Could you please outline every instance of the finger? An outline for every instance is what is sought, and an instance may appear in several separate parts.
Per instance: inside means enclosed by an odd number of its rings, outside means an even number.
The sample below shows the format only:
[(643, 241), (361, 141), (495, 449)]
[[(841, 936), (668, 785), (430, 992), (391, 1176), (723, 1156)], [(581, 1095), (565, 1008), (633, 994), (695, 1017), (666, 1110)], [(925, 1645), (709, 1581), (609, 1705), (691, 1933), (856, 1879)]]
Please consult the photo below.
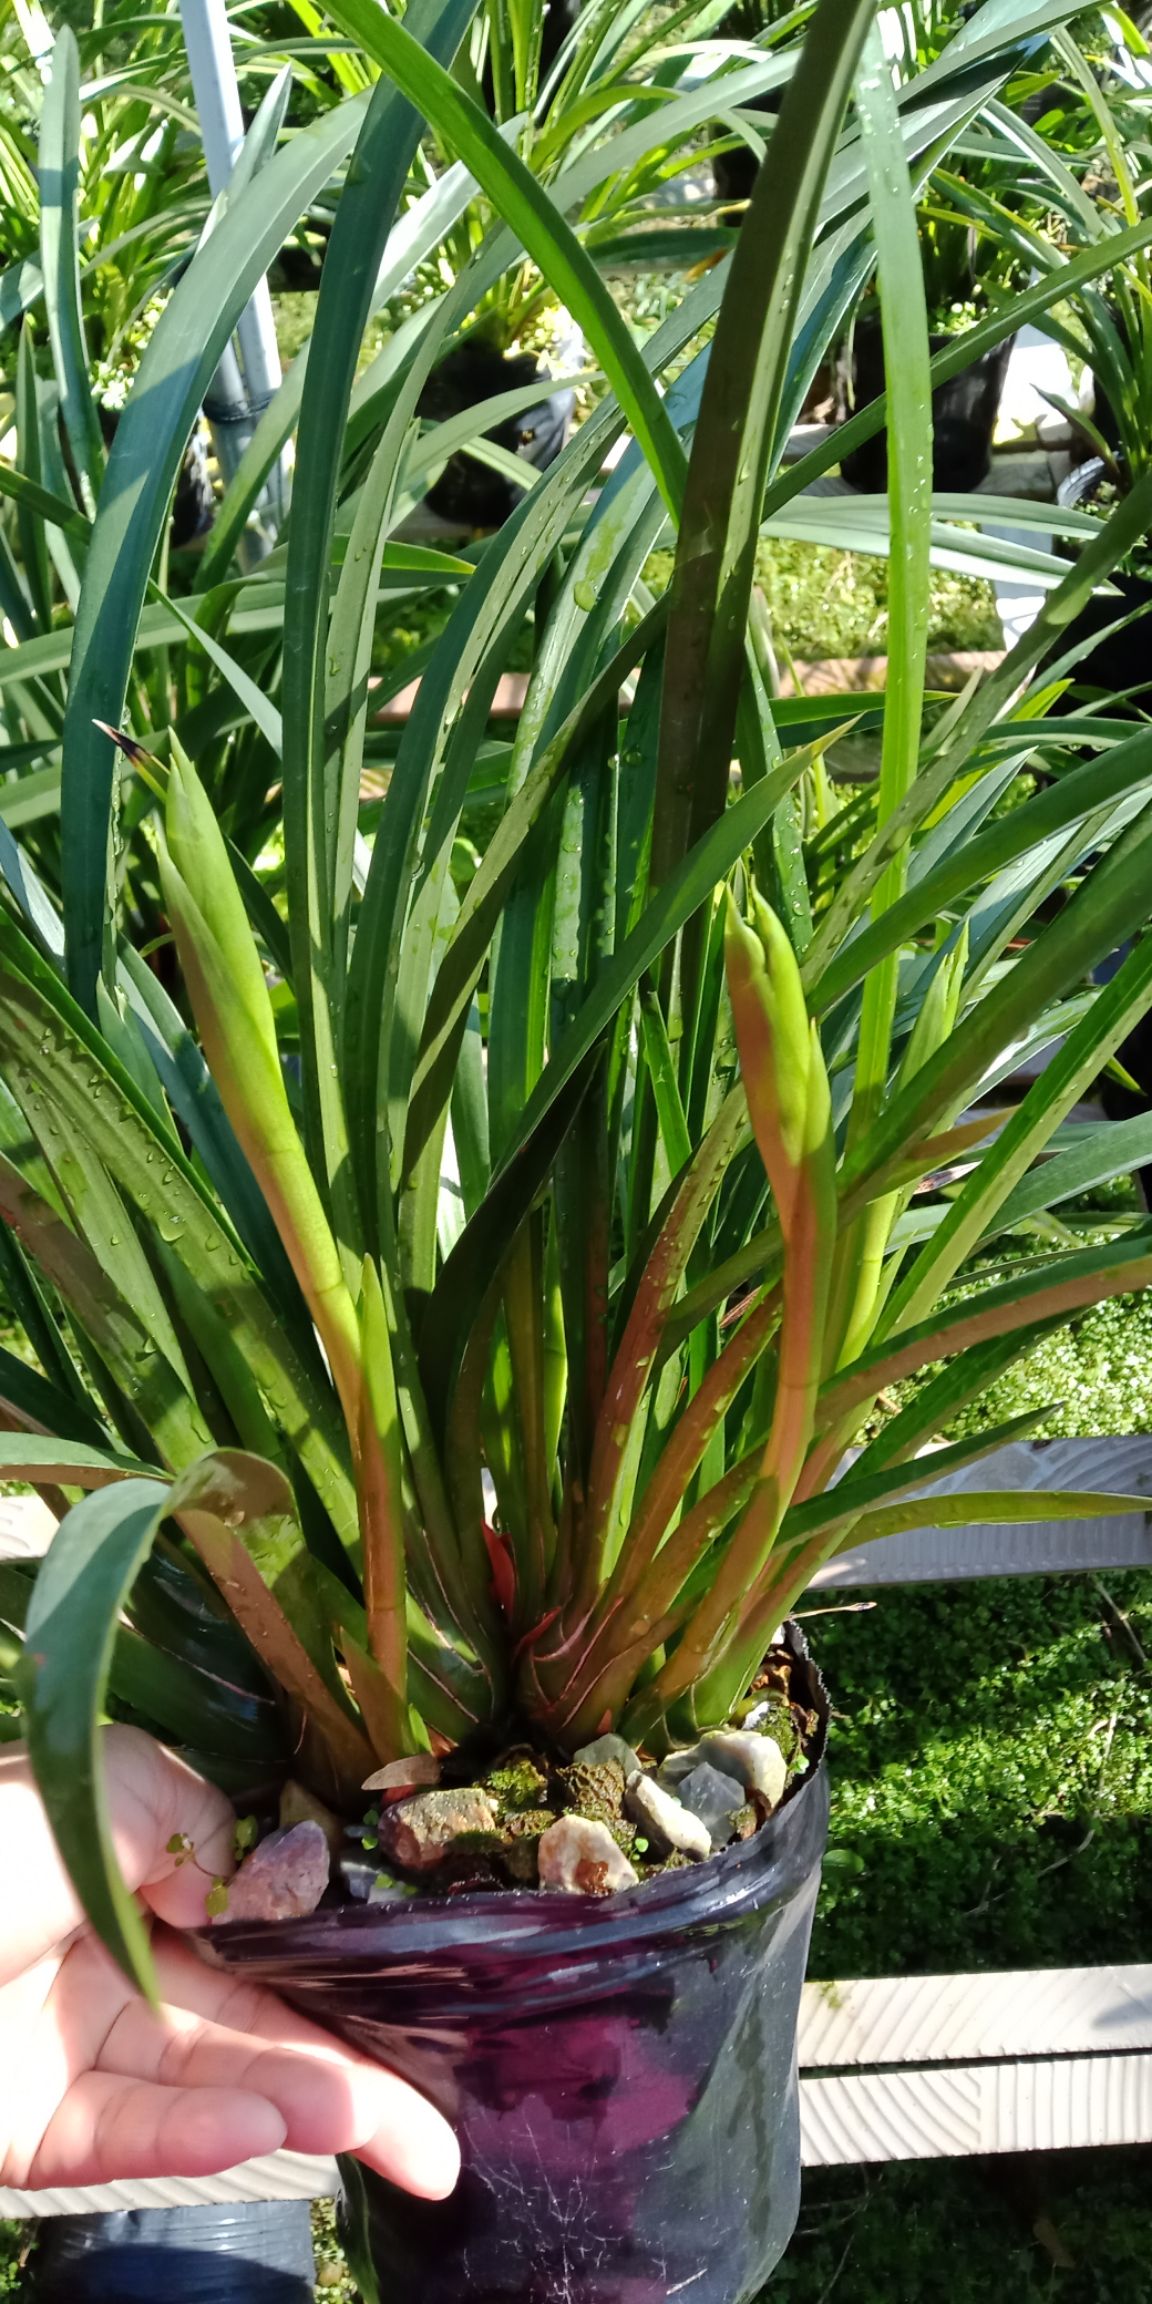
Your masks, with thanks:
[(24, 2178), (24, 2188), (93, 2184), (155, 2176), (205, 2176), (279, 2149), (287, 2132), (282, 2115), (265, 2098), (235, 2090), (170, 2088), (115, 2074), (87, 2072), (73, 2083), (50, 2122)]
[(451, 2127), (438, 2111), (405, 2081), (343, 2045), (267, 1991), (208, 1967), (188, 1946), (166, 1931), (157, 1931), (154, 1942), (160, 1988), (165, 2001), (233, 2037), (241, 2035), (250, 2056), (255, 2042), (275, 2050), (292, 2050), (294, 2062), (306, 2064), (314, 2078), (339, 2070), (350, 2115), (361, 2134), (348, 2146), (322, 2142), (294, 2142), (294, 2148), (307, 2151), (349, 2149), (400, 2186), (422, 2197), (444, 2198), (453, 2190), (459, 2174), (459, 2149)]
[(403, 2188), (442, 2198), (454, 2182), (459, 2162), (454, 2140), (440, 2116), (401, 2079), (349, 2054), (321, 2035), (318, 2044), (289, 2047), (257, 2040), (167, 2004), (156, 2013), (138, 1999), (127, 2005), (108, 2035), (100, 2054), (100, 2069), (184, 2089), (237, 2091), (261, 2096), (276, 2107), (284, 2122), (287, 2148), (316, 2155), (358, 2151), (373, 2154), (373, 2163)]

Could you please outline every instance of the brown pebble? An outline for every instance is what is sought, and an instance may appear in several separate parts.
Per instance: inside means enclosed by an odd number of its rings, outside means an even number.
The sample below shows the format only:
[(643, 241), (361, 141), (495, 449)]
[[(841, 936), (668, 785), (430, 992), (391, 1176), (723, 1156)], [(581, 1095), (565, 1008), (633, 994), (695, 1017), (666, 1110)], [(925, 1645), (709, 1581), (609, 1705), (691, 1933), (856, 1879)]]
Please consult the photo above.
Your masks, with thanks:
[(432, 1753), (419, 1753), (386, 1764), (369, 1776), (361, 1789), (382, 1792), (390, 1796), (401, 1795), (409, 1791), (439, 1785), (442, 1764)]
[(494, 1848), (498, 1843), (497, 1812), (489, 1794), (477, 1787), (465, 1787), (458, 1790), (444, 1789), (423, 1792), (382, 1809), (378, 1828), (380, 1845), (389, 1858), (408, 1870), (423, 1871), (438, 1865), (453, 1844), (465, 1839), (477, 1854), (477, 1836)]
[(330, 1868), (329, 1846), (321, 1825), (310, 1819), (269, 1835), (248, 1855), (227, 1887), (227, 1905), (214, 1924), (238, 1921), (282, 1921), (307, 1916), (317, 1908), (328, 1884)]

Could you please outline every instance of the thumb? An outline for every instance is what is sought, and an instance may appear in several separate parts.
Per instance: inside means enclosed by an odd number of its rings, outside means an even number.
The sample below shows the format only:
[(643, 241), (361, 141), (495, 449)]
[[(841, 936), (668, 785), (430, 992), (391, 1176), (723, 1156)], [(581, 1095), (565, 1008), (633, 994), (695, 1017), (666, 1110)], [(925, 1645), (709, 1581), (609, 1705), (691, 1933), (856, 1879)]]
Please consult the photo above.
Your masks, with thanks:
[(104, 1731), (104, 1755), (112, 1836), (125, 1881), (160, 1917), (179, 1929), (206, 1922), (205, 1898), (215, 1878), (229, 1877), (235, 1869), (233, 1841), (235, 1814), (225, 1795), (140, 1729), (114, 1725)]
[[(111, 1830), (117, 1857), (128, 1885), (175, 1926), (193, 1926), (205, 1919), (205, 1896), (213, 1878), (233, 1871), (233, 1812), (225, 1797), (140, 1730), (117, 1725), (104, 1730), (103, 1752)], [(84, 1918), (82, 1906), (62, 1861), (24, 1747), (11, 1744), (0, 1755), (0, 1985), (72, 1937)]]

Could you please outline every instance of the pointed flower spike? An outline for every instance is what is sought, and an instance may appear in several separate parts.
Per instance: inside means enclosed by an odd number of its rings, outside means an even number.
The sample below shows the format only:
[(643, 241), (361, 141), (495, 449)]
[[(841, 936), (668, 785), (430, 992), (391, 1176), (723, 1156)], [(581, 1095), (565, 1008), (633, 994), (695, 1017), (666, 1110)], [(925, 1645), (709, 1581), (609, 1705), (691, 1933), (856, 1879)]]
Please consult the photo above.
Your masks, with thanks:
[[(792, 1228), (798, 1181), (809, 1138), (809, 1082), (815, 1044), (795, 955), (781, 922), (758, 894), (752, 896), (753, 923), (743, 921), (729, 890), (725, 942), (726, 971), (741, 1069), (754, 1133), (769, 1178), (785, 1239)], [(824, 1064), (815, 1049), (821, 1073)]]
[(227, 974), (231, 995), (226, 1013), (221, 1016), (216, 1030), (234, 1040), (255, 1034), (261, 1067), (270, 1066), (280, 1086), (280, 1069), (272, 1007), (260, 959), (217, 818), (191, 762), (174, 743), (168, 787), (165, 827), (167, 854), (161, 860), (167, 887), (177, 874), (187, 897), (182, 909), (194, 906)]
[(164, 833), (159, 842), (161, 882), (188, 992), (206, 1056), (226, 1110), (276, 1222), (329, 1360), (354, 1447), (359, 1413), (359, 1339), (357, 1319), (327, 1217), (293, 1119), (282, 1074), (272, 1007), (260, 958), (220, 827), (191, 763), (174, 741)]

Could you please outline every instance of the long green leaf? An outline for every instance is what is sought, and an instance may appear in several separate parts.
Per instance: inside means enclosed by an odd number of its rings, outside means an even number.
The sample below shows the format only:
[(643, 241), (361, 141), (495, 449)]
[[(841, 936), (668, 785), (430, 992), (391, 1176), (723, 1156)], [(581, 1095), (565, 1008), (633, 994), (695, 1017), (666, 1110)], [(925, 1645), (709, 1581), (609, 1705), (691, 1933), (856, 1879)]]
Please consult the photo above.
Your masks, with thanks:
[[(877, 809), (878, 838), (914, 784), (919, 758), (927, 641), (931, 510), (932, 418), (927, 315), (914, 200), (904, 157), (890, 63), (877, 27), (872, 27), (857, 79), (857, 103), (876, 243), (885, 371), (889, 376), (888, 484), (891, 539), (888, 673)], [(832, 1350), (854, 1355), (873, 1320), (882, 1259), (898, 1203), (889, 1195), (874, 1199), (839, 1244), (830, 1329)], [(893, 951), (865, 978), (846, 1143), (849, 1149), (867, 1133), (887, 1090), (898, 989), (898, 957)], [(894, 855), (871, 893), (873, 918), (882, 918), (903, 893), (908, 853), (902, 849)]]
[(172, 296), (147, 346), (112, 449), (92, 536), (73, 640), (63, 779), (64, 886), (71, 983), (83, 1005), (91, 1009), (105, 941), (113, 803), (114, 748), (98, 724), (121, 725), (133, 649), (151, 567), (190, 429), (235, 323), (286, 235), (349, 151), (360, 124), (365, 101), (357, 97), (293, 136), (226, 212)]
[(859, 1149), (846, 1160), (841, 1175), (842, 1189), (872, 1175), (911, 1142), (930, 1133), (980, 1079), (984, 1071), (1064, 994), (1077, 985), (1104, 957), (1141, 928), (1146, 918), (1149, 859), (1152, 854), (1152, 815), (1147, 807), (1091, 872), (1059, 920), (1044, 930), (988, 993), (966, 1014), (948, 1041), (890, 1099)]
[(43, 106), (38, 170), (41, 198), (41, 251), (49, 332), (61, 400), (61, 411), (88, 512), (94, 509), (102, 462), (102, 444), (91, 388), (80, 291), (78, 193), (81, 125), (79, 59), (74, 33), (66, 26), (57, 34)]
[[(284, 639), (284, 828), (294, 981), (300, 1013), (306, 1132), (314, 1169), (332, 1196), (337, 1231), (351, 1272), (361, 1243), (342, 1100), (337, 1087), (338, 1019), (333, 1015), (334, 985), (342, 986), (347, 958), (346, 892), (337, 890), (336, 869), (341, 788), (338, 760), (331, 759), (326, 698), (328, 657), (328, 573), (344, 434), (364, 330), (374, 299), (377, 276), (421, 130), (421, 114), (386, 81), (379, 82), (364, 120), (326, 256), (315, 321), (325, 355), (310, 364), (304, 381), (286, 575)], [(406, 17), (408, 37), (423, 44), (429, 58), (450, 66), (474, 9), (476, 0), (420, 0)]]
[(1087, 1193), (1119, 1177), (1130, 1177), (1135, 1170), (1152, 1164), (1152, 1113), (1124, 1121), (1112, 1121), (1087, 1131), (1084, 1140), (1067, 1150), (1056, 1150), (1023, 1178), (999, 1207), (989, 1230), (1001, 1234), (1066, 1200)]
[(167, 1486), (134, 1477), (84, 1498), (61, 1524), (39, 1572), (27, 1616), (25, 1649), (18, 1675), (32, 1763), (60, 1853), (90, 1921), (114, 1959), (145, 1995), (155, 2002), (157, 1989), (146, 1928), (121, 1876), (112, 1841), (100, 1746), (100, 1727), (117, 1625), (137, 1572), (148, 1555), (169, 1505)]
[(93, 1151), (231, 1325), (273, 1412), (299, 1456), (345, 1543), (357, 1541), (355, 1506), (334, 1398), (297, 1354), (275, 1305), (268, 1299), (191, 1164), (158, 1122), (154, 1111), (50, 971), (12, 927), (0, 923), (0, 1048), (9, 1063), (19, 1061), (31, 1081), (76, 1127), (85, 1129)]
[(944, 1219), (885, 1308), (886, 1331), (913, 1323), (937, 1301), (977, 1242), (990, 1229), (996, 1209), (1023, 1178), (1057, 1126), (1090, 1088), (1105, 1065), (1152, 1005), (1152, 938), (1146, 937), (1131, 952), (1060, 1047), (958, 1193)]
[(675, 570), (661, 722), (661, 754), (651, 870), (654, 886), (665, 883), (721, 812), (727, 791), (748, 609), (769, 456), (773, 447), (797, 312), (823, 191), (861, 44), (874, 11), (874, 0), (826, 0), (817, 13), (787, 95), (734, 257), (711, 351), (690, 462)]
[(874, 1347), (829, 1381), (822, 1397), (819, 1422), (821, 1430), (834, 1429), (852, 1409), (931, 1362), (980, 1344), (1058, 1320), (1087, 1305), (1144, 1288), (1152, 1282), (1152, 1245), (1145, 1231), (1105, 1246), (1045, 1260), (1041, 1271), (1026, 1271), (1007, 1283), (984, 1290), (935, 1314), (932, 1319)]

